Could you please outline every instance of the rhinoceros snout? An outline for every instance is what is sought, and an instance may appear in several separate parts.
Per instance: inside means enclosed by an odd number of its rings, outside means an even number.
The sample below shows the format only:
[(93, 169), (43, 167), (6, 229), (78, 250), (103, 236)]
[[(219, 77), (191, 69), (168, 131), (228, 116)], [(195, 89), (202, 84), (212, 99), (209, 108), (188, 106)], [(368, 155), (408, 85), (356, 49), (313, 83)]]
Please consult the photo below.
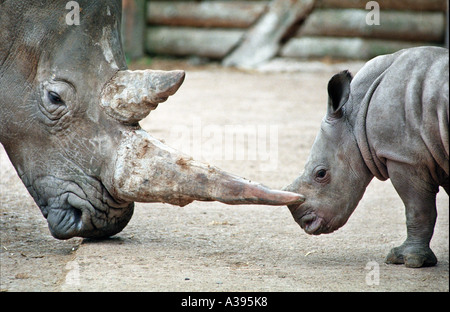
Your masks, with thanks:
[(129, 202), (119, 202), (111, 196), (99, 181), (90, 177), (80, 175), (76, 182), (61, 178), (57, 178), (53, 176), (44, 176), (35, 180), (28, 188), (35, 199), (42, 212), (43, 216), (47, 219), (48, 227), (53, 237), (60, 239), (68, 239), (76, 236), (90, 238), (98, 238), (111, 236), (121, 231), (127, 224), (132, 216), (134, 208), (134, 204)]
[(316, 235), (324, 234), (330, 232), (327, 226), (326, 221), (324, 218), (318, 215), (313, 211), (307, 208), (297, 204), (298, 205), (290, 205), (288, 206), (294, 219), (299, 225), (307, 234)]
[[(56, 206), (52, 206), (42, 207), (41, 209), (45, 218), (47, 219), (49, 229), (51, 233), (55, 238), (62, 239), (67, 239), (78, 235), (83, 224), (81, 220), (83, 214), (82, 210), (72, 206), (65, 202), (64, 204)], [(65, 198), (66, 197), (73, 196), (73, 194), (66, 194)]]
[(133, 214), (134, 203), (130, 203), (127, 207), (123, 209), (117, 217), (93, 215), (88, 211), (83, 208), (69, 205), (62, 205), (57, 208), (44, 208), (41, 210), (46, 211), (44, 215), (47, 219), (49, 229), (52, 236), (58, 239), (69, 239), (73, 237), (96, 238), (102, 238), (109, 237), (118, 233), (127, 225)]
[(318, 216), (313, 213), (311, 213), (304, 216), (298, 221), (302, 229), (304, 229), (306, 233), (313, 235), (318, 235), (324, 233), (324, 219)]

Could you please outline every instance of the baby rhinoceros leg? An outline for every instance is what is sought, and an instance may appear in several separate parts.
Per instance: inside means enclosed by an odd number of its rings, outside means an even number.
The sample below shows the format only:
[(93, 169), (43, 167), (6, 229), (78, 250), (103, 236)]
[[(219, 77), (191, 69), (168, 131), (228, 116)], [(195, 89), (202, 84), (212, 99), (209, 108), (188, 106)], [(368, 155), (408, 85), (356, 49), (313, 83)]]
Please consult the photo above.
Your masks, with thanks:
[(391, 181), (405, 205), (406, 215), (407, 237), (404, 243), (400, 246), (392, 249), (386, 258), (385, 262), (389, 264), (405, 264), (405, 266), (415, 268), (427, 266), (434, 266), (438, 260), (429, 246), (432, 236), (437, 216), (436, 207), (436, 195), (439, 187), (423, 179), (425, 171), (419, 172), (421, 168), (415, 168), (403, 164), (390, 162), (388, 168)]

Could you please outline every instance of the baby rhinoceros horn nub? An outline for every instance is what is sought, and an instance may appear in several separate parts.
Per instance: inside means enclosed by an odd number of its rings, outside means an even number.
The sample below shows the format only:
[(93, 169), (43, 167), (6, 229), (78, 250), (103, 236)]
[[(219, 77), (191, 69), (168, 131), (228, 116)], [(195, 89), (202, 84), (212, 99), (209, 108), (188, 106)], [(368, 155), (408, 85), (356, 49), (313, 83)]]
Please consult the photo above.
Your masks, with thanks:
[(193, 160), (189, 157), (165, 145), (152, 137), (142, 129), (124, 133), (124, 138), (118, 149), (110, 182), (112, 194), (120, 200), (142, 202), (163, 202), (183, 206), (195, 200), (204, 201), (217, 201), (229, 204), (254, 204), (275, 205), (298, 204), (304, 201), (303, 195), (282, 191), (272, 190), (264, 186), (225, 172), (213, 166)]
[(159, 103), (166, 101), (168, 97), (174, 94), (184, 81), (185, 72), (181, 70), (170, 71), (150, 70), (121, 70), (104, 86), (102, 93), (101, 104), (105, 109), (106, 113), (112, 117), (124, 123), (131, 124), (138, 122), (147, 116), (151, 110), (155, 109)]

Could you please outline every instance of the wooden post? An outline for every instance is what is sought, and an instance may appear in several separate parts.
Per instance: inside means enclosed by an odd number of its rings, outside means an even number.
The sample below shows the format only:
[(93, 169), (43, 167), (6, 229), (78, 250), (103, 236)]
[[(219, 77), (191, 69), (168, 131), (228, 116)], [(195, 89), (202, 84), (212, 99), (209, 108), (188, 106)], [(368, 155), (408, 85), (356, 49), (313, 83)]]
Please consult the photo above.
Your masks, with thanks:
[(435, 42), (440, 43), (444, 42), (445, 32), (445, 12), (433, 12), (395, 11), (385, 10), (381, 12), (380, 25), (367, 25), (366, 20), (367, 10), (361, 9), (315, 9), (308, 17), (295, 37), (311, 36), (358, 37), (376, 39), (384, 39), (404, 41), (416, 41)]
[(372, 39), (356, 38), (334, 37), (303, 37), (299, 38), (292, 38), (283, 48), (280, 53), (281, 57), (304, 58), (317, 58), (328, 57), (340, 59), (352, 59), (367, 60), (379, 55), (392, 53), (402, 49), (426, 45), (433, 45), (432, 43), (424, 42), (412, 42)]
[(129, 60), (140, 58), (144, 56), (144, 34), (145, 26), (146, 0), (123, 0), (122, 3), (122, 42), (124, 51), (127, 58)]
[(201, 1), (203, 2), (169, 1), (149, 1), (147, 5), (147, 23), (151, 25), (166, 26), (208, 27), (223, 28), (248, 28), (261, 16), (267, 7), (268, 1), (256, 1), (251, 2), (243, 1)]
[(146, 51), (151, 54), (157, 54), (183, 56), (190, 56), (194, 55), (204, 57), (215, 59), (221, 59), (236, 45), (244, 34), (244, 30), (238, 29), (230, 29), (212, 28), (214, 29), (186, 27), (152, 26), (147, 28), (146, 39)]
[(306, 16), (312, 9), (314, 4), (314, 0), (273, 0), (270, 5), (268, 11), (259, 19), (257, 23), (248, 30), (239, 46), (228, 56), (224, 59), (223, 64), (226, 66), (249, 67), (253, 67), (263, 62), (268, 60), (276, 55), (280, 47), (280, 43), (282, 39), (295, 23)]
[(445, 47), (448, 48), (449, 48), (449, 5), (447, 1), (446, 16), (446, 23), (445, 30), (446, 28), (445, 43)]
[[(447, 0), (377, 0), (381, 10), (396, 10), (400, 11), (404, 10), (409, 11), (438, 11), (445, 12)], [(365, 9), (365, 6), (368, 0), (317, 0), (315, 8), (348, 8)]]

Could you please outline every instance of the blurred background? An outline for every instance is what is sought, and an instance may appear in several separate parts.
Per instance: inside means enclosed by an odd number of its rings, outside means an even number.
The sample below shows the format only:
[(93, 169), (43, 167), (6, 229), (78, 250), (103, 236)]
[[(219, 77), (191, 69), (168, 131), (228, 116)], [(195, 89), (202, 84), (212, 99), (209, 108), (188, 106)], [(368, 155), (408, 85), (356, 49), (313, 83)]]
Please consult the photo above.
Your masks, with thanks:
[(253, 68), (275, 58), (307, 60), (316, 59), (328, 61), (341, 60), (367, 60), (377, 55), (391, 53), (404, 48), (425, 45), (448, 46), (448, 0), (380, 0), (376, 1), (354, 0), (188, 0), (181, 1), (173, 0), (160, 1), (148, 0), (123, 0), (122, 38), (128, 61), (150, 57), (186, 58), (199, 63), (214, 61), (226, 66), (247, 67)]

